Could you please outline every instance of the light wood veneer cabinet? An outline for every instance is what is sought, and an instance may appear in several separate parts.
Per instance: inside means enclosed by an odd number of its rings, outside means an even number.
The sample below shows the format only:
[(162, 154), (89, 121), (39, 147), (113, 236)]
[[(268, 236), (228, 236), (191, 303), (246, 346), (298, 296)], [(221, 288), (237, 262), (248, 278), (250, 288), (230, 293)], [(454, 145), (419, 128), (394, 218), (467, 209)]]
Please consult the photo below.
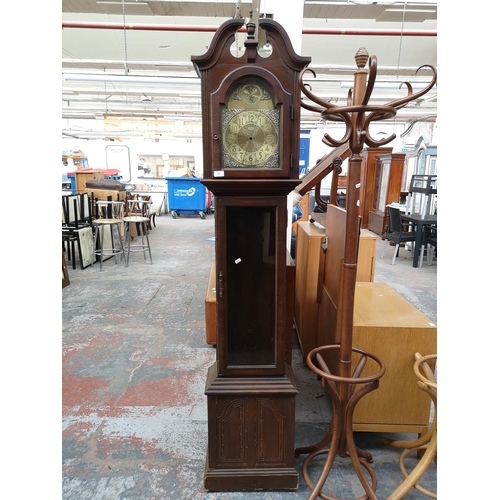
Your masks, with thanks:
[[(353, 431), (424, 433), (429, 423), (431, 399), (418, 388), (416, 376), (413, 371), (414, 357), (416, 351), (423, 355), (435, 354), (437, 349), (437, 326), (386, 283), (373, 282), (376, 240), (377, 236), (363, 228), (360, 233), (358, 256), (357, 283), (354, 302), (353, 327), (353, 347), (367, 351), (379, 357), (386, 364), (386, 372), (380, 381), (379, 388), (363, 397), (356, 406), (353, 417)], [(338, 344), (340, 340), (341, 320), (338, 313), (342, 281), (345, 232), (345, 211), (328, 204), (325, 230), (306, 222), (299, 222), (298, 227), (296, 258), (296, 277), (295, 324), (304, 360), (311, 349), (323, 345)], [(325, 352), (325, 359), (332, 373), (338, 373), (335, 355), (333, 351), (329, 357)], [(321, 247), (325, 236), (328, 237), (326, 253)]]
[[(322, 283), (324, 266), (322, 245), (326, 232), (325, 228), (308, 222), (297, 222), (297, 229), (295, 283), (295, 311), (294, 315), (295, 325), (304, 359), (312, 348), (317, 347), (318, 312), (319, 308), (318, 295), (321, 291), (321, 285), (317, 283)], [(375, 270), (375, 258), (376, 236), (366, 230), (361, 230), (358, 257), (357, 281), (373, 281)]]
[(417, 380), (413, 368), (416, 351), (422, 355), (437, 354), (437, 326), (386, 283), (379, 282), (357, 284), (354, 307), (353, 347), (359, 348), (379, 356), (386, 365), (386, 372), (380, 381), (379, 388), (363, 397), (356, 406), (353, 418), (353, 431), (420, 433), (425, 432), (428, 426), (431, 406), (431, 400), (417, 385)]

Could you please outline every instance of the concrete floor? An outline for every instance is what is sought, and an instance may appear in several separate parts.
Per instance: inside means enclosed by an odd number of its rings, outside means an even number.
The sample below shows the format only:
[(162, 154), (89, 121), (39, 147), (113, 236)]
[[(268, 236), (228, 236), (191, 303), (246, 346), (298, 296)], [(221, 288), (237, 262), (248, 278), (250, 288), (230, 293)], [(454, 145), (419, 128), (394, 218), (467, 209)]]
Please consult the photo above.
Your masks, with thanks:
[[(295, 460), (301, 482), (295, 492), (250, 492), (208, 493), (203, 490), (207, 437), (207, 416), (204, 389), (207, 370), (215, 358), (215, 348), (205, 343), (204, 301), (210, 267), (214, 259), (214, 217), (183, 216), (174, 220), (168, 214), (156, 218), (157, 227), (150, 232), (153, 255), (153, 265), (144, 261), (141, 254), (132, 254), (129, 268), (110, 260), (104, 263), (102, 273), (98, 265), (84, 270), (68, 268), (71, 284), (62, 290), (62, 423), (62, 499), (67, 500), (247, 499), (282, 500), (305, 499), (310, 492), (302, 477), (303, 456)], [(437, 324), (437, 259), (431, 267), (412, 268), (410, 251), (401, 250), (394, 267), (390, 265), (392, 246), (383, 260), (379, 259), (383, 241), (378, 237), (375, 280), (387, 282)], [(302, 356), (295, 339), (293, 357), (293, 367), (299, 391), (296, 401), (296, 446), (315, 444), (327, 431), (332, 406), (316, 378), (302, 361)], [(385, 499), (403, 480), (398, 463), (401, 450), (382, 444), (383, 437), (414, 439), (415, 435), (355, 433), (357, 446), (373, 453), (378, 499)], [(362, 495), (363, 491), (347, 459), (337, 459), (325, 488), (325, 493), (343, 498)], [(433, 464), (421, 484), (436, 492), (437, 470)], [(322, 465), (319, 457), (308, 469), (312, 478)], [(413, 489), (405, 498), (412, 500), (428, 498)], [(408, 469), (417, 461), (409, 456), (406, 461)]]

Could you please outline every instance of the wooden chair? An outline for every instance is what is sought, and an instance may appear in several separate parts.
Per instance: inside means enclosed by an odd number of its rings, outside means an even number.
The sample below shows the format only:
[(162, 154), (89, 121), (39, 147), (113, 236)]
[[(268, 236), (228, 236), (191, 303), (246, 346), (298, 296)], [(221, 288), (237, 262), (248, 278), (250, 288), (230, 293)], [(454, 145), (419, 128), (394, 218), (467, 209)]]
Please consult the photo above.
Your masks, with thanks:
[(156, 227), (156, 218), (157, 214), (159, 217), (164, 202), (163, 197), (158, 206), (156, 206), (152, 204), (149, 210), (149, 218), (148, 227), (151, 231), (152, 227)]
[[(430, 498), (437, 498), (437, 494), (419, 485), (418, 482), (433, 461), (437, 462), (437, 383), (434, 374), (427, 362), (437, 360), (437, 355), (431, 355), (423, 356), (417, 352), (415, 355), (414, 371), (418, 379), (417, 383), (419, 388), (429, 395), (434, 404), (434, 411), (433, 420), (431, 425), (426, 433), (417, 439), (412, 441), (396, 441), (384, 440), (385, 443), (396, 447), (405, 448), (400, 457), (399, 463), (402, 474), (405, 476), (405, 480), (394, 490), (387, 500), (402, 500), (413, 487)], [(412, 452), (417, 452), (425, 450), (418, 463), (411, 473), (407, 473), (404, 463), (405, 458)]]
[(151, 231), (153, 223), (155, 226), (153, 219), (156, 215), (156, 211), (154, 211), (152, 207), (153, 203), (151, 195), (142, 195), (139, 199), (145, 202), (140, 208), (141, 213), (142, 211), (142, 216), (149, 218), (146, 224), (148, 231)]

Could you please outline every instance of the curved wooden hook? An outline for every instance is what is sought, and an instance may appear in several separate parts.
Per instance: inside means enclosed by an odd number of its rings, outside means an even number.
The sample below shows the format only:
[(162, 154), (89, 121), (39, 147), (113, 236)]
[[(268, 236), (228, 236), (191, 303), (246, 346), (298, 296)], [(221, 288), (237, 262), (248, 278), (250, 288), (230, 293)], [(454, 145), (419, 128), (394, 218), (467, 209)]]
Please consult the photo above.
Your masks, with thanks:
[(299, 87), (303, 94), (315, 103), (325, 108), (331, 107), (331, 103), (329, 103), (319, 98), (307, 89), (307, 87), (312, 87), (308, 84), (304, 84), (302, 80), (303, 76), (306, 72), (311, 72), (316, 79), (316, 73), (311, 69), (306, 67), (300, 71), (299, 75), (298, 80)]
[(367, 84), (363, 98), (361, 104), (367, 105), (371, 96), (374, 87), (377, 71), (377, 57), (372, 55), (369, 59), (369, 75)]
[(392, 107), (396, 109), (399, 109), (404, 106), (409, 102), (418, 98), (426, 94), (433, 87), (437, 80), (437, 72), (433, 65), (422, 65), (416, 71), (415, 76), (422, 68), (430, 68), (433, 74), (431, 81), (425, 88), (420, 91), (413, 94), (411, 85), (407, 82), (403, 83), (407, 85), (408, 90), (408, 94), (406, 97), (387, 103), (387, 105)]

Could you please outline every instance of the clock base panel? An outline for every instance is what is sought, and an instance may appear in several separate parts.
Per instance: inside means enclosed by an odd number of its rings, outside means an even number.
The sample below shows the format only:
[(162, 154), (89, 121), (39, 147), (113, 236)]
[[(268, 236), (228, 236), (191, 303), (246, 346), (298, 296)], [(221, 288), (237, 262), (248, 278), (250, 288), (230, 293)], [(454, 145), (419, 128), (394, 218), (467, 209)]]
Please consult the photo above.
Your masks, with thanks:
[(298, 486), (298, 473), (295, 468), (294, 442), (295, 438), (295, 397), (298, 392), (291, 368), (286, 364), (286, 374), (281, 376), (231, 377), (217, 376), (217, 362), (209, 368), (206, 385), (208, 416), (208, 449), (206, 467), (204, 478), (204, 488), (209, 491), (295, 490)]

